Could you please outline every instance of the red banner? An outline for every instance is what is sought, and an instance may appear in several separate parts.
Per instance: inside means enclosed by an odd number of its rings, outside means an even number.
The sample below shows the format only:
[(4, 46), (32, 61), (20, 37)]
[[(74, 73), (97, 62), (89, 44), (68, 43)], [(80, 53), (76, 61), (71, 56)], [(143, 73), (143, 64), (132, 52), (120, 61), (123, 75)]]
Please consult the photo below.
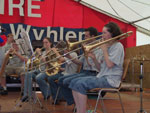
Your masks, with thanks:
[(40, 27), (45, 27), (49, 26), (54, 27), (76, 28), (86, 28), (92, 26), (97, 28), (99, 32), (101, 32), (104, 25), (110, 21), (113, 21), (119, 24), (123, 32), (127, 32), (127, 31), (131, 30), (134, 32), (132, 36), (122, 41), (121, 41), (125, 47), (131, 47), (136, 46), (136, 28), (133, 26), (122, 22), (118, 20), (105, 15), (99, 12), (93, 10), (78, 3), (73, 1), (74, 0), (33, 0), (35, 1), (29, 0), (1, 0), (0, 2), (0, 6), (5, 5), (1, 8), (0, 15), (0, 23), (21, 23), (33, 26)]

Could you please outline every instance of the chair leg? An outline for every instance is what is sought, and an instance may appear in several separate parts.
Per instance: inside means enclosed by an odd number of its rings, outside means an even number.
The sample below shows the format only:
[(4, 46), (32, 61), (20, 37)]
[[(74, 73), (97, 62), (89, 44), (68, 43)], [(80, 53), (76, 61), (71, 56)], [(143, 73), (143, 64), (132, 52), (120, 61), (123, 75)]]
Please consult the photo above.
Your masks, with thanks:
[(99, 101), (100, 99), (101, 101), (102, 109), (103, 113), (106, 113), (106, 111), (103, 100), (103, 97), (101, 96), (102, 90), (100, 90), (98, 96), (97, 101), (95, 106), (94, 113), (96, 113), (97, 108)]
[(94, 110), (94, 113), (96, 113), (97, 108), (100, 97), (100, 93), (99, 91), (96, 103)]
[(60, 88), (61, 87), (58, 87), (56, 95), (54, 102), (54, 106), (55, 105), (59, 94)]
[(122, 112), (125, 113), (124, 108), (120, 94), (120, 93), (121, 92), (117, 91), (119, 98), (122, 109)]
[(104, 103), (103, 98), (101, 95), (101, 94), (103, 91), (102, 89), (100, 92), (100, 100), (102, 107), (102, 111), (103, 113), (107, 113)]
[(76, 105), (74, 105), (73, 113), (76, 113)]

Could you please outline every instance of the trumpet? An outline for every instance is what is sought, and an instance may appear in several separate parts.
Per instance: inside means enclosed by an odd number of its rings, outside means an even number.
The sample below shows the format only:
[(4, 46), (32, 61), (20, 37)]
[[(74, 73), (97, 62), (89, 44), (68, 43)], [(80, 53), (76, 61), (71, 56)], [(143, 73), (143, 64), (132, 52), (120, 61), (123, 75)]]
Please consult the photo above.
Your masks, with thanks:
[(9, 59), (12, 59), (15, 52), (15, 50), (13, 50), (13, 51), (9, 53)]

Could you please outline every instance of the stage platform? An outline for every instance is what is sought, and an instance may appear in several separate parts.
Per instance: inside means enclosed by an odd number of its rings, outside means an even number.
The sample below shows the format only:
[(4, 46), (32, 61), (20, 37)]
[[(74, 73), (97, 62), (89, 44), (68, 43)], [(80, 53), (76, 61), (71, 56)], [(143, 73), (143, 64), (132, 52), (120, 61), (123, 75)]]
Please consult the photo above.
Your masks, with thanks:
[[(73, 105), (71, 106), (66, 105), (66, 102), (62, 102), (58, 105), (52, 105), (52, 100), (50, 99), (46, 101), (43, 100), (43, 98), (42, 94), (38, 91), (37, 90), (37, 94), (39, 98), (44, 106), (44, 109), (41, 109), (39, 105), (40, 104), (32, 104), (28, 102), (26, 103), (21, 103), (22, 107), (17, 107), (15, 110), (14, 107), (17, 99), (18, 99), (20, 92), (18, 92), (10, 91), (7, 96), (1, 96), (0, 94), (0, 104), (1, 108), (0, 113), (73, 113), (73, 109), (74, 107)], [(126, 113), (137, 113), (138, 110), (139, 112), (140, 106), (140, 94), (139, 92), (127, 91), (121, 91), (121, 95), (123, 103), (125, 110)], [(122, 113), (121, 108), (121, 107), (118, 100), (104, 100), (105, 106), (107, 110), (108, 113)], [(143, 106), (147, 113), (150, 113), (150, 90), (146, 90), (143, 94)], [(95, 104), (96, 100), (94, 99), (89, 99), (89, 102), (91, 106), (92, 107), (88, 107), (88, 109), (94, 109)], [(109, 97), (113, 98), (118, 96), (117, 95), (112, 93), (110, 93), (105, 95), (105, 97)], [(98, 108), (97, 113), (102, 113), (101, 111), (101, 107), (99, 104)]]

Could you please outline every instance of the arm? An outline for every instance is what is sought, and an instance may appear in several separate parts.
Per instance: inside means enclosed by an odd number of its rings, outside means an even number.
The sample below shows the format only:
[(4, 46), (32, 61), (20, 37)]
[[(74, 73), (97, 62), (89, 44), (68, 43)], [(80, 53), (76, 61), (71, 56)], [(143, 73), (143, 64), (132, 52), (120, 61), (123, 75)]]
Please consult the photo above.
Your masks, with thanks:
[(73, 58), (70, 54), (66, 54), (68, 55), (65, 55), (65, 57), (69, 58), (72, 62), (78, 65), (82, 65), (82, 62), (76, 58)]
[(108, 45), (104, 44), (101, 46), (101, 48), (103, 51), (104, 58), (106, 63), (107, 67), (111, 68), (115, 65), (114, 64), (109, 58), (108, 49)]
[(89, 54), (88, 52), (88, 57), (91, 57), (98, 71), (100, 71), (100, 65), (99, 61), (97, 61), (95, 54), (94, 54), (90, 52)]
[[(36, 48), (34, 55), (38, 57), (38, 58), (44, 62), (46, 61), (45, 56), (42, 56), (42, 53), (40, 48)], [(36, 54), (35, 55), (35, 53), (36, 53)]]
[(23, 61), (27, 62), (28, 59), (23, 56), (17, 52), (13, 53), (17, 56)]
[(58, 52), (56, 48), (52, 48), (52, 49), (55, 53), (57, 57), (59, 57), (60, 62), (64, 62), (65, 61), (64, 57), (61, 56)]

